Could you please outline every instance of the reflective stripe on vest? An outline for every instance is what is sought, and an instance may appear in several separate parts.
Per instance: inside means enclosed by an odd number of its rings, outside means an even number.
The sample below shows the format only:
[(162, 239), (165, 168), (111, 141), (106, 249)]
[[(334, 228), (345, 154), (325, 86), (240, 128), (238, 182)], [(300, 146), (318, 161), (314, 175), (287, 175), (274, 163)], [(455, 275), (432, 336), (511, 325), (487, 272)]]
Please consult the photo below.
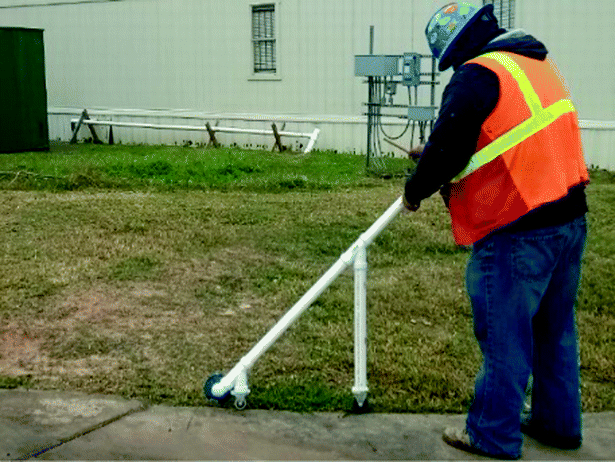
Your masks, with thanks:
[(492, 52), (479, 57), (497, 61), (510, 73), (519, 86), (532, 115), (528, 119), (491, 142), (478, 152), (474, 154), (462, 172), (453, 179), (451, 183), (458, 182), (484, 165), (494, 160), (501, 155), (551, 124), (557, 119), (566, 113), (575, 112), (574, 106), (571, 100), (563, 99), (543, 109), (540, 99), (526, 75), (514, 60), (500, 52)]

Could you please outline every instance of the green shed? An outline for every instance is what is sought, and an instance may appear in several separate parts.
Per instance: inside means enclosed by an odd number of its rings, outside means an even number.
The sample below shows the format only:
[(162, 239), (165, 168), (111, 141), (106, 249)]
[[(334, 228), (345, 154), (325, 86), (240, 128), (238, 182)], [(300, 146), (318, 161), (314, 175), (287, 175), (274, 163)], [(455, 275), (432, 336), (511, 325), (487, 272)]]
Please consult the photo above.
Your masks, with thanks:
[(47, 111), (47, 96), (45, 78), (43, 31), (39, 29), (13, 28), (1, 27), (0, 32), (0, 152), (11, 152), (45, 150), (49, 150), (49, 141)]

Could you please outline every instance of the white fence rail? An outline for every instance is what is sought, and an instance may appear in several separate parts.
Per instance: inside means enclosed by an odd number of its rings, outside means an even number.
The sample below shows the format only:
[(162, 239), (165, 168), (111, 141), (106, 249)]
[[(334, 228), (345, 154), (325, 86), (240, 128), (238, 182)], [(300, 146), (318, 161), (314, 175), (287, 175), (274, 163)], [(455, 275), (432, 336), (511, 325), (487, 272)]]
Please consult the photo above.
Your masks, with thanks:
[(71, 119), (71, 125), (72, 135), (71, 144), (76, 142), (78, 133), (81, 127), (85, 125), (89, 127), (95, 141), (100, 141), (92, 126), (127, 127), (166, 130), (195, 131), (208, 131), (210, 138), (210, 143), (218, 145), (215, 135), (216, 132), (225, 133), (250, 134), (257, 135), (269, 135), (274, 136), (275, 140), (274, 150), (276, 146), (280, 151), (284, 150), (281, 140), (282, 136), (286, 137), (305, 138), (309, 140), (303, 153), (308, 153), (312, 151), (320, 133), (320, 128), (315, 128), (312, 132), (306, 133), (290, 131), (278, 130), (276, 124), (272, 122), (272, 129), (270, 130), (243, 128), (212, 126), (207, 122), (205, 126), (193, 125), (180, 125), (128, 122), (92, 119), (88, 115), (85, 110), (79, 119)]
[[(283, 127), (290, 125), (293, 129), (287, 133), (303, 133), (313, 135), (315, 125), (321, 129), (318, 135), (318, 148), (324, 150), (335, 150), (341, 152), (352, 152), (360, 154), (365, 152), (365, 132), (366, 120), (365, 116), (318, 115), (310, 116), (263, 114), (208, 113), (183, 110), (98, 109), (92, 109), (89, 114), (101, 124), (105, 120), (114, 119), (114, 124), (125, 123), (134, 123), (135, 127), (126, 127), (122, 133), (122, 142), (146, 144), (175, 144), (186, 142), (177, 134), (197, 130), (198, 136), (188, 135), (189, 141), (196, 144), (208, 141), (205, 122), (210, 121), (221, 126), (212, 128), (223, 134), (222, 129), (228, 128), (230, 136), (232, 127), (255, 126), (261, 129), (266, 129), (268, 124), (274, 122)], [(580, 125), (587, 165), (615, 171), (615, 121), (605, 121), (580, 119)], [(72, 108), (49, 107), (50, 139), (66, 141), (70, 140), (73, 132), (70, 128), (70, 121), (81, 114), (82, 109)], [(262, 138), (262, 135), (236, 132), (237, 143), (248, 148), (253, 142), (253, 138)], [(383, 124), (388, 131), (403, 130), (403, 121), (383, 120)], [(185, 131), (141, 129), (155, 125), (185, 127)], [(306, 150), (304, 139), (296, 138), (294, 149), (301, 151)], [(410, 147), (411, 142), (406, 135), (396, 142), (403, 146)], [(394, 154), (401, 154), (398, 150), (391, 148)], [(273, 130), (265, 130), (267, 134), (272, 134)]]

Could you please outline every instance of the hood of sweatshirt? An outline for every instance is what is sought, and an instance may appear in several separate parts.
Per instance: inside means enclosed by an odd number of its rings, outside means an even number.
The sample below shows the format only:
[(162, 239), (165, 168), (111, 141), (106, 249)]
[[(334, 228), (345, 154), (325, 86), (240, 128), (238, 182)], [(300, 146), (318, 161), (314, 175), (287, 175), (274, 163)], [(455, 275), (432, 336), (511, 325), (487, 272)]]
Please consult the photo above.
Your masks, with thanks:
[(451, 61), (454, 69), (457, 69), (467, 61), (486, 53), (496, 51), (504, 51), (522, 55), (534, 59), (545, 60), (547, 56), (548, 51), (544, 44), (532, 36), (526, 33), (523, 29), (508, 30), (493, 28), (489, 29), (487, 25), (480, 25), (481, 29), (477, 28), (465, 37), (460, 40), (451, 54)]
[(544, 44), (532, 36), (528, 34), (522, 29), (515, 29), (507, 32), (498, 36), (492, 40), (480, 51), (479, 55), (482, 54), (495, 51), (505, 51), (525, 56), (534, 59), (545, 60), (549, 51)]

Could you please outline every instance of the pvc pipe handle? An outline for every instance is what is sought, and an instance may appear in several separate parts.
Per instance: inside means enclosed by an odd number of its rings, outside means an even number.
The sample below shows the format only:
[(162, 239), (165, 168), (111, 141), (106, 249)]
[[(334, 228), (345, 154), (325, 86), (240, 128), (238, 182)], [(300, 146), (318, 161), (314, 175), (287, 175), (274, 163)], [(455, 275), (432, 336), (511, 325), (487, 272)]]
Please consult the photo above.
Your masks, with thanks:
[(300, 299), (269, 331), (233, 368), (220, 382), (212, 388), (212, 392), (218, 397), (230, 390), (239, 375), (249, 370), (261, 355), (265, 353), (300, 315), (311, 305), (320, 294), (326, 290), (343, 271), (353, 262), (358, 250), (367, 247), (377, 236), (404, 208), (402, 195), (359, 237), (359, 238)]

